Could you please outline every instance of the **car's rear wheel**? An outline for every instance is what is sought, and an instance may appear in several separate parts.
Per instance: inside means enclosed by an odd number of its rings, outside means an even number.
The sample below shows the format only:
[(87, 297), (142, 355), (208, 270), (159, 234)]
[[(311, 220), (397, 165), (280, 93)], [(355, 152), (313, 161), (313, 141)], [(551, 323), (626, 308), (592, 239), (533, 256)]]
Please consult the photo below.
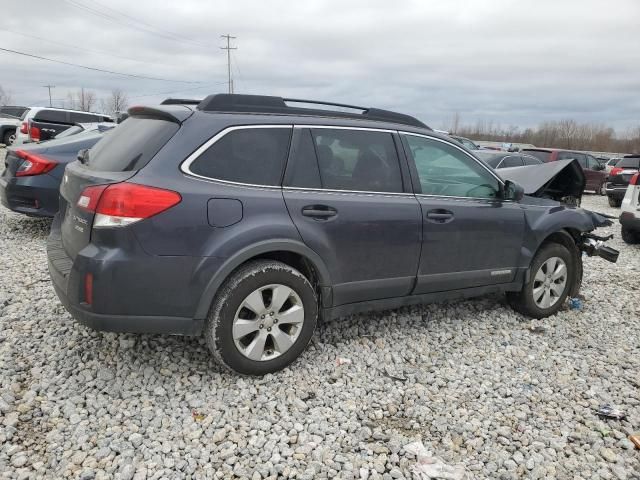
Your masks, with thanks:
[(608, 202), (610, 207), (617, 208), (621, 206), (621, 200), (609, 196), (608, 198)]
[(621, 236), (624, 242), (628, 244), (635, 244), (640, 243), (640, 232), (635, 231), (628, 228), (622, 227), (621, 230)]
[(316, 294), (311, 284), (299, 271), (283, 263), (269, 260), (258, 260), (246, 264), (233, 273), (221, 288), (215, 298), (208, 317), (205, 334), (208, 345), (217, 361), (224, 366), (241, 374), (260, 375), (277, 371), (292, 363), (303, 351), (313, 335), (318, 315)]
[(565, 246), (555, 243), (549, 243), (540, 248), (532, 261), (529, 280), (520, 292), (507, 294), (510, 303), (515, 310), (525, 315), (535, 318), (544, 318), (556, 314), (565, 301), (575, 280), (576, 273), (575, 262), (572, 255)]
[(3, 137), (3, 143), (7, 146), (9, 146), (13, 144), (15, 140), (16, 136), (15, 131), (9, 131), (5, 133)]

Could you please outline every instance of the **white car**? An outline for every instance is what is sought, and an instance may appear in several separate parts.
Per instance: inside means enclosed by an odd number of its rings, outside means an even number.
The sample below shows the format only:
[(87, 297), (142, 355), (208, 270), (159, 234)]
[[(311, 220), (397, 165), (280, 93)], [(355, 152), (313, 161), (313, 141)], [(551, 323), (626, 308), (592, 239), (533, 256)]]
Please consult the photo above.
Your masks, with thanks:
[(21, 123), (20, 119), (10, 115), (0, 114), (0, 144), (4, 144), (8, 146), (13, 144), (15, 140), (16, 132), (19, 127)]
[(61, 132), (78, 123), (114, 122), (112, 118), (103, 114), (51, 107), (30, 107), (24, 113), (21, 118), (22, 122), (16, 133), (15, 143), (16, 145), (33, 142), (39, 142), (51, 139)]
[(631, 179), (622, 202), (621, 207), (622, 212), (619, 219), (621, 224), (621, 235), (623, 240), (627, 243), (631, 244), (640, 243), (640, 173), (636, 173)]

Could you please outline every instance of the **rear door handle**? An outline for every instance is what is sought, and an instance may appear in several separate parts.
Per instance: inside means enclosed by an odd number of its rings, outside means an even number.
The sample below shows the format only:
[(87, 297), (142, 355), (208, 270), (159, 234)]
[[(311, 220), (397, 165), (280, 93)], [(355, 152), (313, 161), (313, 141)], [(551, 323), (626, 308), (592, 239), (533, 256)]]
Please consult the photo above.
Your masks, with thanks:
[(324, 205), (310, 205), (302, 208), (302, 215), (318, 219), (328, 219), (337, 215), (337, 210), (331, 207)]
[(427, 212), (426, 216), (428, 220), (434, 223), (446, 223), (453, 220), (454, 216), (453, 212), (447, 210), (441, 209), (435, 209)]

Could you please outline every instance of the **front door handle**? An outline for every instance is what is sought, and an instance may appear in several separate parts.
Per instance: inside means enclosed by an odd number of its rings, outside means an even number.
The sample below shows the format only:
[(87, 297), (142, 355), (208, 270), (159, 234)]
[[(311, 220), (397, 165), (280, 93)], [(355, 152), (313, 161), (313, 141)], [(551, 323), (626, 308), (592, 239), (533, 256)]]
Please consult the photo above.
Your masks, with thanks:
[(447, 210), (441, 209), (435, 209), (427, 212), (426, 219), (434, 223), (446, 223), (453, 220), (454, 216), (453, 212)]
[(302, 215), (305, 216), (324, 220), (328, 219), (337, 215), (337, 210), (331, 207), (324, 205), (310, 205), (302, 208)]

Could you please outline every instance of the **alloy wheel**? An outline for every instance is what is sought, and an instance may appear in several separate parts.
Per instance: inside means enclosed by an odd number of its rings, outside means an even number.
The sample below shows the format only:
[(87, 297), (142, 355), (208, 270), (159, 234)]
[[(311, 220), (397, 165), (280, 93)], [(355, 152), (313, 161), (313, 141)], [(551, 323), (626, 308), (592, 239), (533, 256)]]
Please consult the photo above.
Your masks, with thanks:
[(293, 346), (301, 333), (304, 320), (304, 308), (299, 295), (290, 287), (280, 284), (272, 284), (258, 288), (246, 297), (236, 312), (232, 328), (232, 335), (238, 351), (248, 358), (254, 361), (264, 361), (271, 360), (283, 354)]
[(549, 257), (540, 267), (535, 275), (533, 285), (533, 297), (534, 301), (539, 308), (546, 309), (551, 307), (557, 303), (564, 293), (567, 285), (567, 266), (564, 260), (559, 257)]

